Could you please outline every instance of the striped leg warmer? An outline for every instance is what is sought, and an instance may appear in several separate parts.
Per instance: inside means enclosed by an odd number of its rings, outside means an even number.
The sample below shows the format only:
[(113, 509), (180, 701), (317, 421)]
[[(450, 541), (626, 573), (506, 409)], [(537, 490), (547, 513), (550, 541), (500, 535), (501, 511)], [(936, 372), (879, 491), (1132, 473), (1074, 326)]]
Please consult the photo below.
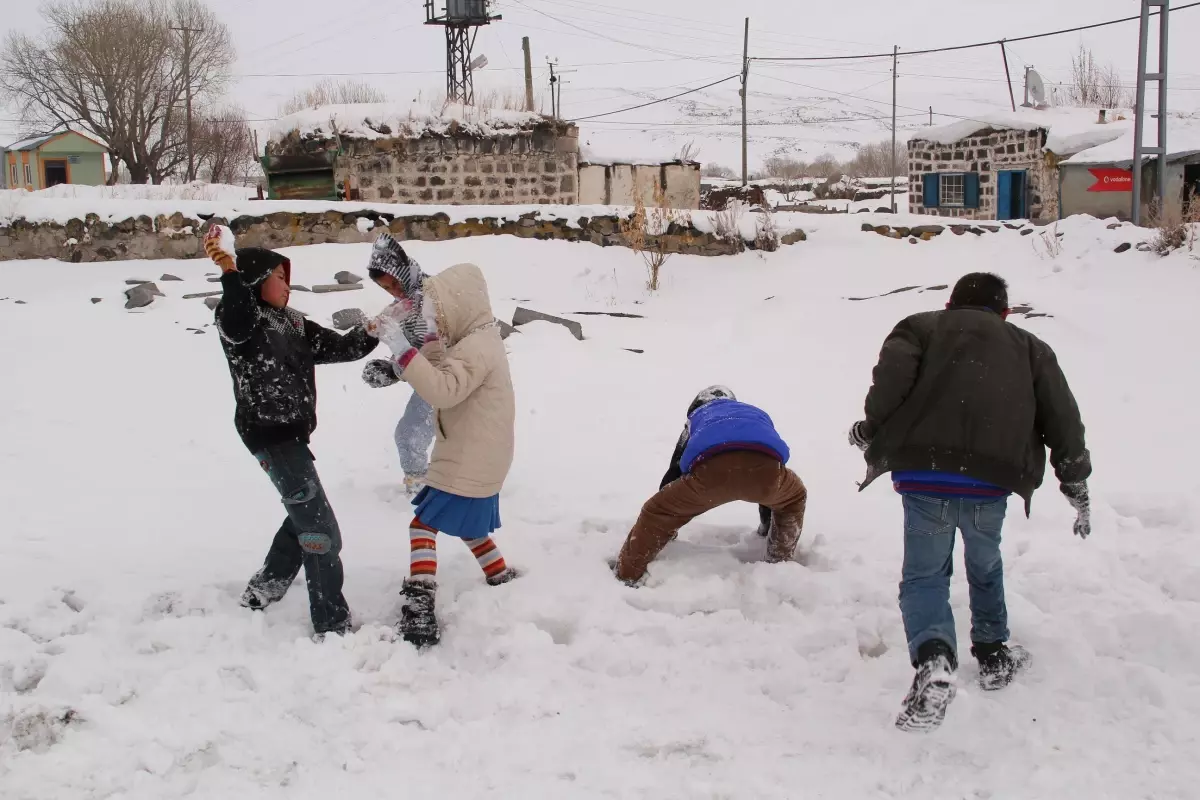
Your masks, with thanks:
[(477, 539), (464, 539), (465, 544), (470, 548), (485, 576), (489, 581), (504, 573), (507, 568), (504, 558), (492, 538), (489, 536)]
[(437, 531), (414, 518), (410, 526), (410, 578), (433, 582), (436, 578), (437, 564), (436, 542)]

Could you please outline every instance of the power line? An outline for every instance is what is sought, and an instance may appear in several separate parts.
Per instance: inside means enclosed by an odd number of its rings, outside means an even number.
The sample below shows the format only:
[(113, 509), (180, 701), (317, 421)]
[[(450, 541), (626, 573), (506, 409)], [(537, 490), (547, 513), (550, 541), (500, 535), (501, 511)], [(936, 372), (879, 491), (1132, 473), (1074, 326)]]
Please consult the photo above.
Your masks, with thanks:
[(576, 123), (622, 113), (655, 105), (704, 90), (735, 79), (740, 79), (742, 74), (738, 73), (715, 81), (706, 85), (687, 90), (669, 97), (659, 99), (626, 108), (589, 116), (577, 118), (571, 121)]
[[(1133, 21), (1140, 21), (1140, 15), (1043, 33), (963, 45), (908, 51), (901, 51), (904, 56), (914, 56), (995, 46), (1002, 42), (1007, 43), (1028, 41), (1100, 28)], [(893, 53), (876, 53), (859, 55), (804, 57), (757, 57), (751, 60), (760, 61), (780, 61), (801, 62), (851, 60), (874, 58), (891, 58)], [(1172, 13), (1200, 6), (1200, 0), (1169, 9)], [(1161, 12), (1152, 12), (1153, 16)]]
[[(415, 70), (369, 71), (318, 73), (235, 73), (230, 77), (241, 78), (311, 77), (393, 76), (398, 75), (433, 74), (444, 74), (445, 70)], [(600, 62), (592, 62), (571, 65), (573, 69), (600, 66), (630, 65), (697, 60), (692, 55), (667, 58)], [(498, 71), (522, 71), (524, 67), (489, 68), (489, 72)], [(741, 54), (730, 54), (730, 58)], [(729, 61), (731, 65), (737, 62)]]

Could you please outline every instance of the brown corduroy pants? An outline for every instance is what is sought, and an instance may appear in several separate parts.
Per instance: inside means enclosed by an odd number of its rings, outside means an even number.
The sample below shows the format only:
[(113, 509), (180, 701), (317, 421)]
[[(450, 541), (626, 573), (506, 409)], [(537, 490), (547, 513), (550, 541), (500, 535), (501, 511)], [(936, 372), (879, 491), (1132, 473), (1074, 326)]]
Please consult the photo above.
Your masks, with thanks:
[(689, 474), (663, 488), (643, 506), (638, 521), (628, 535), (617, 560), (616, 574), (619, 579), (630, 582), (641, 580), (649, 565), (682, 527), (701, 514), (733, 501), (744, 501), (765, 506), (773, 510), (773, 520), (768, 538), (767, 560), (772, 563), (791, 560), (802, 531), (807, 495), (805, 486), (797, 475), (770, 455), (752, 451), (731, 451), (712, 456), (699, 462)]

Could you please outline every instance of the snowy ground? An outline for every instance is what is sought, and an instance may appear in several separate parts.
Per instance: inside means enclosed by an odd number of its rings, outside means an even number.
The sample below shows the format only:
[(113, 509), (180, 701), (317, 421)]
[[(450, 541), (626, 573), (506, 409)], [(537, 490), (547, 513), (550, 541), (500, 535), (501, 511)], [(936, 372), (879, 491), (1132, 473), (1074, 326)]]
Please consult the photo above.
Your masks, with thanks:
[[(204, 261), (69, 265), (50, 261), (0, 264), (0, 659), (0, 796), (7, 800), (78, 798), (676, 798), (1190, 798), (1200, 778), (1200, 569), (1194, 409), (1200, 275), (1186, 252), (1167, 259), (1111, 249), (1139, 232), (1076, 219), (1061, 224), (1064, 251), (1052, 259), (1039, 235), (946, 236), (919, 246), (858, 232), (861, 216), (809, 218), (810, 241), (765, 257), (671, 259), (661, 293), (647, 296), (640, 260), (623, 249), (498, 237), (406, 246), (432, 270), (469, 258), (484, 267), (500, 317), (520, 303), (549, 312), (630, 311), (646, 319), (583, 316), (586, 342), (541, 323), (508, 340), (518, 397), (518, 453), (503, 498), (502, 549), (527, 575), (501, 588), (487, 588), (464, 547), (442, 541), (442, 646), (422, 655), (391, 638), (399, 586), (407, 568), (407, 510), (391, 436), (408, 389), (368, 390), (354, 364), (319, 370), (321, 426), (312, 445), (346, 539), (347, 595), (364, 627), (348, 638), (312, 643), (302, 583), (265, 615), (239, 609), (236, 597), (263, 555), (282, 513), (271, 487), (233, 434), (230, 383), (208, 310), (179, 294), (207, 289)], [(1039, 493), (1028, 521), (1012, 503), (1004, 548), (1013, 636), (1035, 653), (1035, 669), (1002, 694), (979, 693), (966, 651), (960, 691), (942, 730), (928, 737), (899, 734), (891, 723), (911, 677), (896, 600), (902, 511), (885, 481), (858, 495), (862, 458), (847, 445), (882, 337), (901, 316), (945, 303), (942, 290), (850, 301), (907, 286), (945, 285), (971, 269), (997, 270), (1011, 279), (1013, 300), (1054, 316), (1016, 320), (1055, 346), (1082, 405), (1094, 459), (1095, 536), (1084, 543), (1071, 535), (1072, 511), (1051, 487)], [(637, 590), (616, 583), (605, 565), (661, 476), (693, 393), (718, 381), (772, 413), (810, 490), (809, 518), (796, 564), (762, 565), (751, 506), (728, 507), (689, 526)], [(343, 267), (362, 273), (368, 245), (327, 245), (291, 249), (297, 283), (321, 282)], [(187, 279), (142, 313), (121, 309), (122, 280), (170, 271)], [(381, 309), (385, 295), (371, 287), (351, 295), (294, 295), (295, 305), (321, 321), (346, 304)], [(967, 640), (966, 584), (953, 585), (962, 642)]]

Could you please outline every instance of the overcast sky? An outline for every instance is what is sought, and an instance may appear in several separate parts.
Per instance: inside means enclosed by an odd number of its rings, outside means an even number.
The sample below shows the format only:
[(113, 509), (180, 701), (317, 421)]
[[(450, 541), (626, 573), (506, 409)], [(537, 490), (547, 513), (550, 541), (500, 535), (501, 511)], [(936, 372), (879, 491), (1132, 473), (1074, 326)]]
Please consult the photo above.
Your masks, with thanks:
[[(642, 98), (660, 97), (739, 71), (744, 16), (751, 16), (750, 54), (758, 56), (814, 56), (889, 51), (894, 43), (909, 50), (1020, 36), (1136, 14), (1141, 4), (1132, 0), (862, 0), (822, 4), (774, 1), (676, 0), (502, 0), (492, 5), (504, 18), (481, 31), (475, 50), (491, 62), (477, 77), (477, 89), (521, 90), (521, 36), (531, 37), (537, 91), (546, 94), (549, 56), (567, 73), (563, 94), (567, 117), (620, 109)], [(290, 93), (326, 75), (353, 73), (401, 101), (443, 91), (445, 51), (442, 29), (425, 26), (421, 0), (382, 3), (372, 0), (207, 0), (232, 31), (238, 54), (231, 97), (255, 120), (271, 120)], [(992, 99), (999, 105), (1008, 102), (999, 48), (901, 59), (900, 102), (924, 107), (932, 94), (948, 110), (958, 101)], [(843, 62), (814, 66), (754, 65), (750, 92), (767, 91), (800, 99), (826, 89), (890, 102), (889, 64), (878, 62)], [(1067, 78), (1071, 53), (1082, 43), (1092, 48), (1101, 62), (1115, 62), (1131, 85), (1136, 75), (1137, 23), (1012, 45), (1008, 54), (1018, 94), (1024, 64), (1034, 64), (1052, 81)], [(1190, 111), (1200, 108), (1200, 50), (1186, 43), (1200, 30), (1200, 7), (1173, 16), (1171, 110)], [(0, 20), (3, 30), (39, 31), (41, 20), (36, 4), (8, 3)], [(0, 139), (13, 140), (20, 129), (10, 108), (0, 118)]]

